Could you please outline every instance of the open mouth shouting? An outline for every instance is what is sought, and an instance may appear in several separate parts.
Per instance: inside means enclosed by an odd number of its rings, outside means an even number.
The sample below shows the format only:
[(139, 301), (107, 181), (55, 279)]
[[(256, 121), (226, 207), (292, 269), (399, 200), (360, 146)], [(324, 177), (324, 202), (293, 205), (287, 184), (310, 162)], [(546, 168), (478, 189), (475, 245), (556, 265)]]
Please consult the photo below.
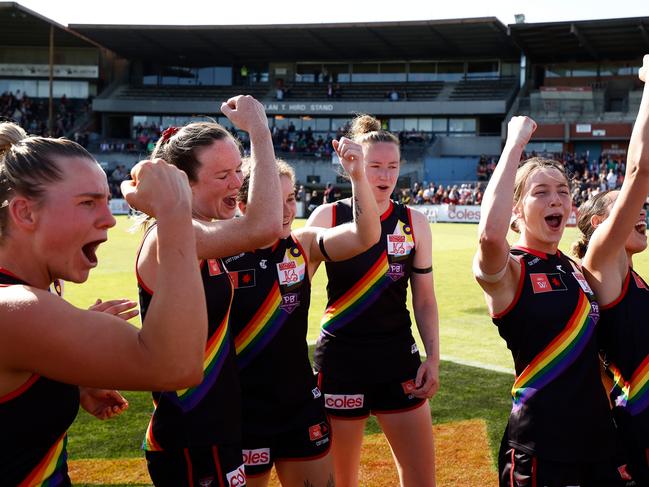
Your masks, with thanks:
[(93, 241), (86, 244), (81, 249), (87, 263), (90, 267), (94, 267), (97, 265), (98, 261), (96, 253), (97, 249), (101, 243), (105, 242), (105, 239), (101, 239), (99, 240)]
[(553, 230), (559, 230), (561, 227), (563, 221), (564, 215), (560, 213), (554, 213), (545, 217), (545, 220), (548, 226)]
[(641, 234), (642, 235), (646, 235), (647, 225), (646, 221), (644, 219), (637, 222), (634, 227), (635, 231)]
[(236, 195), (232, 195), (234, 196), (228, 196), (224, 198), (222, 200), (224, 204), (227, 208), (231, 210), (235, 210), (237, 206)]

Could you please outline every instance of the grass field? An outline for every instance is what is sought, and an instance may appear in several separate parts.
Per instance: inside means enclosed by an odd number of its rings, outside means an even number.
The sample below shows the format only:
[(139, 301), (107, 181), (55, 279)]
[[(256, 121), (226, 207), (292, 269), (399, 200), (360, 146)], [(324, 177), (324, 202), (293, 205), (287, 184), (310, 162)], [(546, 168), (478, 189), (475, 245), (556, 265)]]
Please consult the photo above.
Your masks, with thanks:
[[(433, 259), (436, 293), (440, 311), (440, 339), (442, 356), (441, 373), (441, 389), (431, 402), (433, 421), (443, 435), (443, 426), (469, 420), (482, 420), (485, 425), (493, 461), (511, 404), (508, 393), (513, 380), (511, 356), (488, 317), (482, 293), (471, 275), (471, 261), (476, 245), (476, 225), (431, 224), (433, 236)], [(142, 457), (140, 446), (151, 410), (150, 396), (146, 393), (125, 393), (130, 403), (129, 411), (117, 419), (106, 422), (100, 422), (81, 412), (70, 432), (69, 453), (72, 459), (121, 458)], [(141, 233), (127, 233), (131, 221), (121, 216), (116, 227), (110, 231), (108, 243), (99, 249), (99, 265), (85, 285), (66, 285), (65, 297), (77, 306), (87, 307), (99, 297), (103, 299), (126, 297), (137, 300), (137, 292), (134, 274), (134, 260)], [(318, 323), (326, 301), (324, 268), (316, 274), (312, 288), (312, 302), (309, 317), (309, 340), (314, 341), (318, 334)], [(649, 256), (645, 254), (636, 259), (635, 266), (641, 274), (649, 275)], [(438, 468), (450, 468), (462, 460), (449, 453), (447, 458), (438, 458)], [(567, 229), (560, 248), (566, 251), (577, 234), (576, 229)], [(366, 430), (369, 439), (379, 431), (377, 424), (371, 419)], [(486, 485), (449, 480), (438, 485), (468, 486)], [(304, 221), (297, 221), (296, 226), (303, 225)], [(461, 462), (456, 467), (464, 468)]]

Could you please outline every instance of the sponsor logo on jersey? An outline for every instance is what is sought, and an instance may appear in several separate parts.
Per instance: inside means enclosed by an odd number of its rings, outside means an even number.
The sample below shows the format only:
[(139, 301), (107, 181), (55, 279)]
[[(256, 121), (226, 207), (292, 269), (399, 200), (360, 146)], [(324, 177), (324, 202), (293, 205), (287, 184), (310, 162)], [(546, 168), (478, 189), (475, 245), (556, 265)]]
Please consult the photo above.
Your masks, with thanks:
[(208, 271), (210, 276), (217, 276), (223, 273), (224, 272), (220, 262), (218, 259), (208, 259), (207, 261), (208, 267)]
[(547, 274), (543, 273), (531, 273), (530, 275), (533, 291), (535, 294), (556, 291), (565, 291), (567, 288), (559, 273), (551, 273)]
[(209, 477), (201, 478), (198, 482), (201, 487), (210, 487), (212, 484), (214, 480), (214, 477), (212, 476)]
[(531, 266), (535, 265), (536, 264), (540, 261), (540, 259), (539, 257), (535, 257), (535, 258), (529, 261), (528, 265)]
[(295, 261), (290, 261), (286, 262), (282, 262), (277, 264), (278, 276), (280, 285), (290, 285), (298, 283), (300, 280), (300, 275), (298, 274), (297, 265)]
[(417, 388), (414, 378), (409, 380), (401, 383), (401, 384), (404, 394), (408, 395), (412, 395), (412, 394)]
[(227, 264), (236, 260), (237, 260), (245, 255), (245, 253), (244, 253), (237, 254), (239, 255), (229, 257), (223, 261), (225, 262), (223, 263)]
[(267, 270), (267, 259), (262, 259), (259, 263), (260, 268), (265, 270), (266, 268)]
[(389, 278), (393, 280), (391, 281), (396, 281), (400, 279), (400, 278), (404, 276), (404, 268), (403, 264), (397, 263), (390, 263), (389, 266), (387, 274)]
[(226, 474), (226, 478), (228, 483), (228, 487), (241, 487), (246, 485), (246, 481), (245, 468), (243, 464), (237, 469), (233, 471)]
[(573, 272), (572, 274), (584, 292), (588, 294), (593, 294), (593, 292), (588, 283), (585, 277), (579, 272)]
[(645, 283), (638, 275), (634, 274), (632, 274), (637, 288), (641, 289), (649, 290), (649, 289), (647, 289), (647, 285)]
[(244, 463), (247, 466), (265, 465), (270, 463), (270, 448), (262, 448), (256, 449), (242, 450), (242, 454)]
[(566, 274), (566, 273), (565, 269), (564, 271), (561, 264), (557, 265), (556, 266), (557, 270), (558, 270), (564, 274)]
[(411, 354), (418, 354), (419, 352), (419, 351), (418, 347), (416, 343), (413, 343), (411, 346)]
[(309, 436), (311, 441), (317, 441), (328, 435), (329, 431), (329, 426), (324, 422), (317, 424), (309, 427)]
[(332, 409), (346, 410), (351, 409), (359, 409), (363, 407), (364, 403), (364, 395), (362, 394), (353, 395), (341, 394), (325, 394), (325, 407)]
[(400, 256), (406, 255), (411, 251), (407, 244), (405, 235), (399, 235), (389, 234), (387, 235), (388, 253), (389, 255)]
[(235, 289), (246, 288), (250, 288), (256, 286), (256, 273), (255, 269), (247, 269), (243, 270), (230, 272), (231, 278), (232, 276), (233, 284)]
[(299, 293), (288, 293), (283, 295), (282, 296), (282, 303), (280, 304), (280, 308), (290, 314), (300, 305), (299, 297)]
[(317, 387), (316, 387), (311, 391), (314, 399), (321, 397), (321, 392), (319, 388)]

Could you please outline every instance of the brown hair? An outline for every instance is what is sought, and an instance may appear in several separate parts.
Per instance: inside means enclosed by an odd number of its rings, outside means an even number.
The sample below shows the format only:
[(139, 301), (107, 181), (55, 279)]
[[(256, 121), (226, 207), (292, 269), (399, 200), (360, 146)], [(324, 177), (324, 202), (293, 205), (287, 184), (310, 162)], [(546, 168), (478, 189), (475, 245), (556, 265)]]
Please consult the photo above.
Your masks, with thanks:
[(595, 229), (592, 225), (591, 220), (593, 215), (604, 216), (608, 214), (611, 203), (610, 191), (605, 191), (597, 194), (586, 201), (580, 206), (577, 224), (581, 234), (578, 240), (571, 245), (571, 250), (574, 255), (581, 259), (585, 255), (591, 238)]
[[(250, 160), (246, 159), (244, 162), (243, 172), (244, 176), (241, 187), (237, 196), (237, 201), (247, 203), (249, 190), (250, 174)], [(285, 176), (289, 178), (294, 186), (296, 181), (295, 172), (292, 166), (282, 159), (276, 159), (276, 164), (279, 176)]]
[(388, 131), (382, 129), (380, 121), (369, 115), (364, 114), (356, 116), (353, 120), (348, 135), (349, 137), (359, 144), (384, 142), (393, 143), (398, 147), (400, 146), (399, 140), (395, 135)]
[[(513, 199), (513, 207), (515, 208), (521, 201), (526, 184), (531, 175), (539, 170), (546, 169), (556, 169), (562, 174), (565, 179), (569, 187), (570, 185), (570, 180), (565, 170), (564, 165), (557, 161), (550, 159), (539, 157), (533, 157), (522, 162), (517, 171), (515, 179)], [(511, 229), (516, 232), (521, 233), (516, 219), (511, 222)]]
[(43, 200), (46, 184), (61, 180), (63, 176), (62, 170), (54, 159), (58, 157), (81, 157), (94, 161), (93, 156), (77, 143), (63, 138), (59, 139), (32, 136), (28, 136), (22, 128), (12, 122), (1, 122), (0, 127), (0, 240), (7, 234), (8, 213), (4, 210), (14, 195), (19, 194), (39, 202)]
[(197, 182), (197, 173), (200, 163), (196, 157), (196, 149), (211, 145), (214, 141), (232, 139), (241, 153), (241, 144), (224, 127), (215, 122), (194, 122), (182, 127), (173, 135), (169, 137), (161, 136), (152, 153), (150, 158), (160, 158), (184, 171), (191, 182)]

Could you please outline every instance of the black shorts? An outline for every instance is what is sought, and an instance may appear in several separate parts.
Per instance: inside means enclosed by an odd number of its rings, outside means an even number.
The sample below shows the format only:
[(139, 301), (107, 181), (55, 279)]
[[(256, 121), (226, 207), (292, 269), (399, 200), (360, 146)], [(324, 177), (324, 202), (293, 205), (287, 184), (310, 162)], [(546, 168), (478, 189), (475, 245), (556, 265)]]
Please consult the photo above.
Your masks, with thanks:
[(411, 392), (415, 387), (416, 370), (404, 376), (402, 380), (396, 380), (377, 383), (364, 383), (360, 381), (349, 381), (331, 378), (322, 370), (318, 375), (318, 384), (324, 395), (326, 413), (335, 418), (365, 418), (372, 414), (381, 414), (396, 413), (415, 409), (423, 403), (425, 399), (415, 397)]
[(628, 483), (623, 478), (623, 472), (619, 471), (616, 462), (612, 459), (608, 461), (567, 463), (545, 460), (521, 451), (510, 448), (502, 448), (499, 457), (499, 467), (500, 487), (618, 487), (625, 487)]
[(244, 428), (243, 443), (243, 457), (247, 476), (255, 476), (264, 474), (271, 469), (275, 461), (306, 461), (321, 458), (328, 453), (331, 443), (329, 423), (320, 400), (308, 407), (312, 409), (301, 423), (285, 431), (277, 433), (257, 434), (249, 430), (244, 422)]
[(192, 487), (196, 486), (213, 487), (240, 487), (246, 485), (246, 478), (240, 445), (226, 445), (185, 448), (181, 450), (151, 451), (146, 452), (147, 465), (153, 484), (157, 487)]

